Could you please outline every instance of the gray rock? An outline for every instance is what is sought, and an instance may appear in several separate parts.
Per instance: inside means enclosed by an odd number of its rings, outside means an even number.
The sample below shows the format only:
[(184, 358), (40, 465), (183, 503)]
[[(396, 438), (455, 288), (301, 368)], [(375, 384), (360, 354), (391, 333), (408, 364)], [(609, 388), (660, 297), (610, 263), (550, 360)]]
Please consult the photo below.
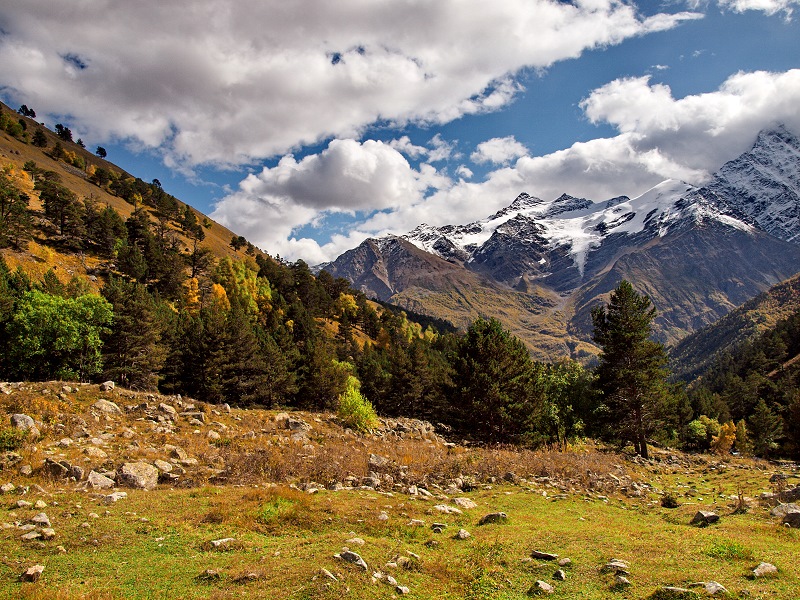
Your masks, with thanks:
[(796, 512), (791, 512), (786, 515), (782, 520), (783, 525), (788, 526), (792, 528), (800, 528), (800, 511)]
[(399, 585), (395, 587), (395, 592), (399, 595), (406, 595), (410, 593), (410, 589), (408, 587)]
[(104, 399), (100, 399), (94, 403), (92, 407), (97, 410), (107, 414), (122, 414), (122, 410), (120, 408), (116, 403)]
[(777, 567), (770, 563), (762, 562), (752, 570), (753, 577), (761, 577), (763, 576), (777, 573), (778, 571)]
[(467, 539), (472, 536), (469, 532), (464, 529), (459, 529), (459, 531), (455, 534), (454, 539), (463, 540)]
[(459, 508), (467, 510), (468, 509), (472, 509), (477, 507), (476, 503), (470, 499), (465, 497), (459, 497), (452, 500)]
[(563, 567), (570, 566), (572, 562), (570, 558), (565, 558), (558, 559), (557, 564), (561, 567)]
[(50, 527), (51, 523), (46, 513), (42, 512), (34, 516), (31, 520), (31, 522), (38, 526), (43, 527)]
[(494, 513), (490, 513), (481, 518), (477, 525), (491, 524), (496, 523), (506, 523), (508, 520), (507, 514), (503, 512), (498, 512)]
[(693, 518), (690, 522), (691, 525), (695, 525), (703, 527), (717, 522), (719, 521), (719, 516), (715, 513), (711, 511), (703, 511), (701, 510), (696, 513)]
[(390, 464), (390, 460), (382, 456), (372, 453), (369, 456), (368, 464), (369, 470), (377, 471), (377, 470)]
[(152, 490), (157, 486), (159, 473), (158, 469), (149, 463), (141, 462), (124, 463), (117, 472), (117, 480), (119, 484), (138, 489)]
[(107, 504), (112, 504), (122, 499), (127, 498), (127, 493), (119, 491), (118, 492), (114, 492), (104, 497), (104, 502)]
[(6, 494), (14, 492), (16, 488), (11, 481), (7, 483), (2, 485), (0, 485), (0, 494)]
[(27, 477), (31, 476), (33, 473), (33, 469), (31, 465), (24, 465), (20, 467), (19, 472), (21, 476)]
[(617, 574), (626, 575), (630, 575), (630, 568), (628, 564), (624, 561), (617, 559), (612, 559), (601, 568), (601, 572), (612, 572)]
[(560, 569), (553, 574), (553, 579), (558, 581), (562, 581), (566, 580), (566, 574), (564, 570)]
[(87, 480), (88, 486), (93, 489), (109, 489), (114, 487), (115, 481), (93, 470), (89, 474)]
[(462, 514), (461, 510), (455, 507), (441, 504), (442, 505), (436, 505), (432, 508), (439, 512), (446, 514)]
[(10, 417), (10, 421), (11, 425), (14, 429), (23, 430), (29, 430), (35, 427), (34, 419), (25, 414), (14, 414)]
[(685, 588), (673, 586), (662, 586), (648, 598), (651, 600), (699, 600), (700, 596), (695, 591)]
[(558, 555), (556, 554), (549, 553), (536, 550), (533, 550), (530, 555), (532, 558), (536, 559), (552, 561), (558, 559)]
[(362, 568), (366, 571), (369, 569), (367, 564), (360, 555), (356, 553), (349, 550), (345, 550), (340, 554), (336, 556), (346, 561), (357, 565)]
[(213, 540), (210, 542), (212, 549), (223, 550), (229, 548), (236, 540), (235, 538), (223, 538), (221, 539)]
[(50, 540), (54, 538), (55, 538), (56, 534), (55, 530), (51, 528), (42, 528), (40, 531), (42, 539), (46, 540)]
[(36, 582), (41, 576), (45, 568), (43, 565), (35, 565), (30, 567), (23, 572), (20, 577), (21, 581), (26, 582)]
[(790, 513), (795, 512), (800, 512), (800, 505), (793, 503), (781, 503), (771, 509), (770, 514), (776, 517), (782, 518)]
[(26, 533), (21, 536), (21, 540), (25, 542), (29, 542), (39, 540), (43, 536), (39, 532), (35, 531), (31, 531)]
[(115, 389), (115, 384), (114, 382), (109, 380), (100, 384), (99, 387), (100, 391), (111, 391)]
[(555, 590), (550, 584), (541, 580), (537, 580), (531, 587), (526, 594), (533, 596), (538, 595), (546, 595), (553, 594)]
[(728, 593), (727, 589), (722, 585), (714, 581), (710, 581), (708, 582), (699, 582), (690, 584), (687, 586), (691, 589), (696, 587), (704, 589), (707, 594), (711, 596), (718, 595), (727, 595)]
[(46, 457), (43, 467), (45, 474), (57, 479), (62, 479), (70, 476), (71, 466), (67, 461), (56, 461)]
[(616, 574), (614, 581), (614, 587), (620, 588), (624, 588), (629, 587), (631, 583), (624, 575), (620, 574)]
[(185, 460), (189, 459), (189, 455), (186, 451), (179, 447), (168, 444), (164, 446), (164, 451), (168, 453), (171, 458), (175, 458), (181, 460)]
[(160, 459), (156, 459), (153, 464), (160, 471), (164, 473), (171, 473), (173, 469), (173, 465), (166, 461)]

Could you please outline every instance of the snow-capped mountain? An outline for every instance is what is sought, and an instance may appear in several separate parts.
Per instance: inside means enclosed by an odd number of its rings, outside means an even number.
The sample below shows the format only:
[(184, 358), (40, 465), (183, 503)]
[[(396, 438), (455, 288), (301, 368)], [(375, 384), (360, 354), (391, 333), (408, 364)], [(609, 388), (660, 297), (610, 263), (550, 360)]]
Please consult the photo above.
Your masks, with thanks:
[(370, 295), (463, 324), (478, 316), (496, 315), (533, 347), (550, 354), (560, 346), (562, 353), (580, 354), (590, 330), (589, 310), (624, 277), (652, 297), (660, 313), (657, 323), (663, 340), (672, 341), (718, 318), (751, 297), (800, 270), (800, 140), (783, 126), (760, 133), (751, 150), (724, 165), (703, 188), (674, 180), (666, 180), (637, 197), (622, 196), (598, 202), (566, 195), (547, 201), (522, 193), (507, 207), (480, 221), (435, 227), (424, 223), (405, 235), (367, 241), (324, 267), (334, 275), (346, 277)]

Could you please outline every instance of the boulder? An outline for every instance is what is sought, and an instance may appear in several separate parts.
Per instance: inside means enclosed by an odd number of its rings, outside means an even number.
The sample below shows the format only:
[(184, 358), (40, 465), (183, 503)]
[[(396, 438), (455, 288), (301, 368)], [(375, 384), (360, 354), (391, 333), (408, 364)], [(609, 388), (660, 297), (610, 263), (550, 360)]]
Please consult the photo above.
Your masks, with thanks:
[(533, 550), (530, 556), (535, 559), (551, 561), (557, 560), (559, 555), (546, 552), (539, 551), (537, 550)]
[(459, 497), (452, 500), (459, 508), (467, 510), (468, 509), (472, 509), (477, 507), (476, 503), (470, 499), (465, 497)]
[(29, 430), (35, 427), (34, 421), (29, 415), (18, 413), (20, 414), (14, 414), (10, 417), (10, 421), (11, 425), (14, 429), (23, 430)]
[(555, 590), (551, 585), (541, 580), (537, 580), (531, 587), (526, 594), (533, 596), (540, 595), (546, 595), (553, 594)]
[(356, 553), (349, 550), (343, 550), (337, 557), (354, 564), (362, 568), (366, 571), (369, 569), (367, 564), (360, 555)]
[(762, 562), (752, 570), (752, 575), (756, 578), (761, 577), (767, 575), (776, 574), (778, 571), (777, 567), (770, 563)]
[(700, 582), (689, 584), (688, 588), (703, 588), (708, 595), (712, 596), (719, 595), (724, 597), (728, 595), (727, 589), (722, 585), (714, 581), (710, 581), (708, 582)]
[(693, 518), (690, 522), (691, 525), (696, 525), (702, 527), (715, 523), (719, 521), (719, 516), (715, 513), (711, 511), (703, 511), (701, 510), (696, 513)]
[(490, 513), (481, 518), (477, 525), (491, 524), (496, 523), (506, 523), (508, 520), (507, 514), (503, 512), (498, 512), (494, 513)]
[(26, 582), (36, 582), (41, 576), (45, 568), (43, 565), (35, 565), (28, 568), (20, 577), (21, 581)]
[(117, 481), (121, 484), (132, 488), (149, 490), (153, 489), (157, 486), (159, 473), (158, 469), (149, 463), (141, 462), (124, 463), (118, 471), (117, 477)]
[(800, 511), (796, 512), (790, 512), (783, 518), (782, 522), (783, 524), (792, 528), (800, 528)]
[(114, 382), (109, 380), (100, 384), (99, 387), (100, 391), (104, 391), (105, 392), (114, 390), (115, 386)]
[(93, 470), (89, 474), (87, 480), (88, 487), (95, 489), (109, 489), (114, 487), (115, 481)]
[(686, 588), (671, 586), (664, 586), (655, 591), (649, 598), (649, 600), (700, 600), (700, 595), (696, 592)]
[(103, 399), (98, 399), (91, 407), (103, 413), (110, 414), (122, 414), (122, 410), (120, 408), (116, 403)]

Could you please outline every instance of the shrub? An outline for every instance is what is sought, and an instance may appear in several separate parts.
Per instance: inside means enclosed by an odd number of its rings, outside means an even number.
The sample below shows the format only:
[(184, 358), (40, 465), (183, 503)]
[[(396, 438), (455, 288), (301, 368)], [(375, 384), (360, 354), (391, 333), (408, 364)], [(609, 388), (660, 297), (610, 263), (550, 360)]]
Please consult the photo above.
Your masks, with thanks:
[(661, 506), (665, 508), (678, 508), (679, 504), (677, 497), (673, 492), (665, 492), (661, 499)]
[(28, 430), (21, 430), (13, 428), (6, 428), (0, 431), (0, 451), (10, 451), (19, 449), (24, 443), (28, 436)]
[(347, 379), (345, 392), (339, 396), (337, 414), (346, 426), (361, 432), (366, 432), (378, 425), (378, 420), (377, 415), (372, 405), (367, 399), (363, 397), (360, 391), (360, 382), (355, 376), (349, 375)]

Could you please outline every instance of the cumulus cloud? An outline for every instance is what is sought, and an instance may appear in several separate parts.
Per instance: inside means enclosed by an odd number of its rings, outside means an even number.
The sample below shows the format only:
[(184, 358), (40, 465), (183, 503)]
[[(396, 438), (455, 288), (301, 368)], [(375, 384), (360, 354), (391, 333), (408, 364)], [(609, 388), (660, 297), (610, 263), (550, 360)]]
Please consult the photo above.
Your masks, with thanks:
[(372, 123), (443, 123), (465, 115), (497, 110), (512, 101), (522, 88), (513, 76), (523, 68), (544, 68), (590, 49), (617, 44), (630, 37), (671, 28), (682, 21), (700, 17), (695, 13), (660, 14), (643, 18), (632, 5), (616, 0), (577, 0), (571, 4), (541, 0), (510, 0), (488, 4), (479, 0), (425, 0), (413, 3), (387, 2), (366, 5), (357, 0), (308, 3), (255, 0), (197, 0), (190, 6), (156, 0), (114, 3), (113, 7), (95, 3), (54, 3), (50, 0), (5, 3), (0, 23), (1, 87), (10, 100), (34, 106), (41, 115), (65, 121), (86, 140), (122, 139), (163, 152), (167, 165), (236, 165), (286, 153), (323, 139), (356, 137)]
[[(378, 210), (393, 211), (404, 205), (418, 203), (429, 188), (444, 189), (450, 185), (450, 180), (427, 163), (415, 170), (396, 149), (379, 141), (369, 140), (362, 143), (349, 139), (332, 141), (324, 151), (297, 160), (291, 155), (284, 156), (275, 166), (247, 176), (239, 185), (239, 189), (219, 202), (211, 216), (256, 244), (287, 256), (297, 256), (301, 251), (311, 259), (322, 261), (326, 256), (314, 240), (297, 238), (294, 233), (297, 228), (320, 221), (330, 214), (366, 215)], [(354, 233), (348, 236), (338, 236), (333, 244), (326, 248), (332, 252), (342, 244), (358, 239), (360, 234)]]
[(750, 10), (762, 11), (769, 15), (772, 15), (781, 12), (785, 14), (787, 19), (790, 18), (793, 12), (793, 8), (800, 4), (800, 0), (720, 0), (719, 3), (722, 7), (738, 12), (744, 12)]
[(528, 154), (528, 149), (513, 136), (498, 138), (494, 138), (480, 143), (470, 157), (473, 162), (477, 164), (490, 163), (498, 165), (506, 164), (512, 160)]

